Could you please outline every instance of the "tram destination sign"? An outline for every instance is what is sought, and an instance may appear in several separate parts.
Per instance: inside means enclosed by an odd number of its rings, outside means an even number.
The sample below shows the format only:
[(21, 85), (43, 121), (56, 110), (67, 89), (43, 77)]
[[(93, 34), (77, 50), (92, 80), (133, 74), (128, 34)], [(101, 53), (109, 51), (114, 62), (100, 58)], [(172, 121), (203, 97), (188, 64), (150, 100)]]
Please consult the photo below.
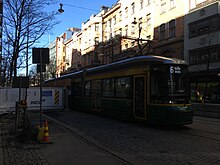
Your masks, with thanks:
[(182, 73), (181, 68), (182, 67), (176, 66), (170, 66), (170, 73), (173, 74), (181, 74)]

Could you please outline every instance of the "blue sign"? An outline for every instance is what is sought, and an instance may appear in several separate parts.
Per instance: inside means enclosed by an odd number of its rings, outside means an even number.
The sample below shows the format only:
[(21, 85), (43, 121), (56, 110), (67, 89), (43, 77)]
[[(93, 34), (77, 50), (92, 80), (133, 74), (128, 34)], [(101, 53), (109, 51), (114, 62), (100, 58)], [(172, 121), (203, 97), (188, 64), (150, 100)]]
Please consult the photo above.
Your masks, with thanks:
[(44, 97), (48, 97), (52, 96), (52, 91), (42, 91), (42, 96)]

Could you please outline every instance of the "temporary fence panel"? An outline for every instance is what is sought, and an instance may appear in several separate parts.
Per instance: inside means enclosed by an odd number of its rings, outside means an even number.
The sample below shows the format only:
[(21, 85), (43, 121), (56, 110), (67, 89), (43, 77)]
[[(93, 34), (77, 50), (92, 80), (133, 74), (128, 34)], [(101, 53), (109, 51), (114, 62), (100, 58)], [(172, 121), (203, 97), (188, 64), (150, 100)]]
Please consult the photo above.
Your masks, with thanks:
[[(15, 112), (15, 103), (20, 100), (24, 100), (26, 95), (26, 89), (24, 88), (21, 89), (17, 88), (0, 88), (0, 114), (11, 112)], [(42, 108), (43, 110), (54, 109), (63, 109), (64, 107), (65, 102), (64, 97), (64, 88), (58, 88), (52, 87), (54, 88), (47, 87), (43, 87), (42, 90)], [(40, 107), (40, 88), (38, 87), (32, 87), (27, 89), (27, 110), (38, 110)]]
[(0, 88), (0, 114), (7, 112), (8, 112), (14, 111), (16, 101), (20, 100), (19, 99), (19, 89), (15, 88)]
[[(45, 86), (42, 90), (42, 108), (45, 109), (60, 109), (64, 108), (63, 99), (63, 88), (45, 88)], [(30, 88), (27, 93), (27, 109), (30, 110), (35, 109), (39, 109), (40, 103), (40, 92), (39, 88)]]

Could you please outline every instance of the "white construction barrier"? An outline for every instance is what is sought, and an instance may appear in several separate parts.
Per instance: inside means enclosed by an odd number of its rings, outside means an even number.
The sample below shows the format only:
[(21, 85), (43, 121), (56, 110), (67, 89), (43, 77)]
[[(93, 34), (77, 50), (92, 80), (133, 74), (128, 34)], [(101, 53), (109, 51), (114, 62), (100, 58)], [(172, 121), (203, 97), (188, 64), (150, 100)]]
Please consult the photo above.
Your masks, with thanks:
[[(20, 100), (24, 100), (26, 95), (26, 89), (20, 89), (20, 93), (18, 88), (0, 88), (0, 114), (4, 113), (13, 112), (15, 111), (15, 103)], [(43, 110), (54, 109), (63, 109), (64, 107), (65, 100), (64, 99), (64, 88), (50, 87), (43, 87), (42, 90), (42, 108)], [(27, 89), (27, 110), (36, 110), (40, 109), (40, 88), (38, 87), (32, 87)]]

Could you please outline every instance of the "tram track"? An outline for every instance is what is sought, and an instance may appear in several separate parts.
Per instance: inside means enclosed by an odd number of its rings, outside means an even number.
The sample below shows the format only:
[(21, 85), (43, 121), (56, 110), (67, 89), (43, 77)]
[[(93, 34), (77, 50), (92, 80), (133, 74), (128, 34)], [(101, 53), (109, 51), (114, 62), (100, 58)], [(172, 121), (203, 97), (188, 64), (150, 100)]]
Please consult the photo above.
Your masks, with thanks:
[(220, 126), (220, 122), (216, 121), (210, 121), (206, 119), (197, 119), (199, 118), (193, 120), (197, 120), (195, 121), (201, 123), (206, 124), (215, 125)]
[(209, 125), (209, 126), (211, 125), (215, 127), (220, 127), (220, 122), (216, 120), (210, 119), (212, 120), (205, 118), (195, 118), (194, 120), (197, 125), (198, 123), (198, 126), (186, 126), (184, 127), (188, 129), (181, 130), (180, 132), (188, 135), (194, 136), (211, 140), (220, 141), (220, 132), (218, 132), (218, 129), (216, 130), (213, 129), (213, 131), (209, 130), (206, 130), (206, 127), (203, 127)]
[[(208, 132), (196, 129), (194, 129), (195, 131), (194, 132), (190, 131), (190, 133), (187, 129), (187, 131), (181, 131), (180, 133), (186, 134), (187, 135), (191, 135), (192, 136), (206, 139), (218, 141), (220, 142), (220, 134), (218, 134), (208, 133)], [(216, 135), (218, 136), (215, 136)]]

